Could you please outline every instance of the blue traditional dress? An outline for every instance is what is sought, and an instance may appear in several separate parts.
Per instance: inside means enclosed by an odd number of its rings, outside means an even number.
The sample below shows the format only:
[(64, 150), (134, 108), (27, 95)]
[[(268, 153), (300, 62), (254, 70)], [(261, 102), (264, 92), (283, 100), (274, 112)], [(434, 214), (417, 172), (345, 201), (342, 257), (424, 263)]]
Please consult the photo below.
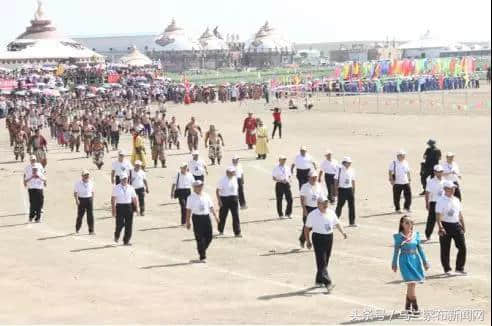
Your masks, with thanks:
[(393, 268), (399, 266), (402, 277), (405, 283), (424, 283), (425, 277), (423, 266), (427, 261), (427, 259), (421, 245), (420, 235), (419, 232), (414, 232), (410, 238), (406, 238), (402, 233), (394, 234), (394, 251), (392, 264)]

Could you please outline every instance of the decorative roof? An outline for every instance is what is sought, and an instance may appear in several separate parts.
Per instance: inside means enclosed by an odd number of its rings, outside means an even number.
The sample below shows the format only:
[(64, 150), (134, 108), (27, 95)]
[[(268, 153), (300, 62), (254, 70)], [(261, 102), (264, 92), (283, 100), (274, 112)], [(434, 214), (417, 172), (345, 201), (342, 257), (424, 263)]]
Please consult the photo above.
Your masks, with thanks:
[(451, 42), (448, 42), (432, 37), (430, 31), (428, 31), (424, 34), (417, 40), (410, 41), (405, 43), (401, 45), (400, 46), (399, 48), (403, 50), (414, 49), (442, 48), (445, 49), (451, 46)]
[(201, 47), (199, 43), (192, 40), (187, 36), (183, 28), (177, 26), (175, 19), (172, 19), (171, 23), (167, 26), (163, 33), (157, 37), (155, 41), (161, 48), (157, 50), (164, 51), (192, 51), (201, 50)]
[(129, 54), (120, 58), (119, 63), (131, 66), (140, 67), (145, 66), (152, 65), (152, 60), (138, 50), (136, 46), (132, 46), (132, 47)]
[(217, 36), (218, 34), (220, 37), (220, 33), (218, 32), (218, 28), (217, 26), (214, 30), (214, 34), (211, 33), (209, 28), (207, 26), (207, 28), (204, 33), (203, 33), (199, 39), (199, 42), (203, 50), (208, 51), (224, 51), (228, 50), (228, 46), (226, 42), (222, 39)]
[(287, 40), (277, 32), (274, 28), (270, 26), (268, 20), (255, 34), (253, 38), (246, 43), (246, 50), (249, 52), (261, 52), (280, 51), (295, 52), (295, 48), (292, 42)]
[(15, 40), (8, 44), (6, 51), (0, 52), (0, 60), (19, 60), (23, 61), (41, 59), (56, 60), (72, 58), (76, 60), (87, 60), (93, 58), (97, 61), (103, 61), (103, 57), (73, 40), (66, 38), (57, 31), (45, 14), (42, 1), (38, 0), (38, 6), (30, 26), (27, 27), (25, 32)]

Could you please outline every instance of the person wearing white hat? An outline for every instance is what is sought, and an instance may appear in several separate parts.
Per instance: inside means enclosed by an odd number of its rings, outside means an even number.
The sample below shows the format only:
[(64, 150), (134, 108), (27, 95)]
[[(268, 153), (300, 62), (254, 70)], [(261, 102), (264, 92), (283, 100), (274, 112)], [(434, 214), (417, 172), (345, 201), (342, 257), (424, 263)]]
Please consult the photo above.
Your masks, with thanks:
[(121, 176), (125, 173), (130, 173), (133, 168), (133, 167), (130, 162), (126, 159), (125, 160), (126, 152), (122, 150), (119, 150), (118, 155), (118, 159), (114, 161), (113, 162), (112, 164), (111, 181), (113, 185), (116, 185), (120, 183)]
[(442, 267), (447, 275), (451, 275), (450, 258), (450, 253), (451, 241), (453, 240), (458, 250), (456, 262), (455, 272), (460, 275), (468, 275), (465, 270), (466, 254), (465, 234), (466, 230), (462, 208), (460, 200), (454, 196), (454, 192), (457, 186), (451, 181), (448, 180), (443, 183), (444, 195), (439, 198), (436, 204), (437, 221), (439, 228), (440, 254)]
[(209, 129), (205, 135), (205, 148), (208, 148), (208, 156), (211, 161), (212, 166), (217, 162), (218, 166), (221, 164), (222, 156), (222, 149), (225, 145), (224, 140), (221, 134), (216, 129), (215, 125), (210, 125)]
[(188, 166), (190, 172), (192, 173), (195, 180), (199, 180), (203, 182), (204, 182), (205, 175), (208, 175), (208, 170), (206, 164), (199, 156), (199, 152), (197, 151), (193, 151), (192, 154), (192, 160), (189, 161)]
[(121, 182), (114, 187), (113, 190), (111, 199), (112, 211), (112, 215), (116, 220), (114, 239), (116, 243), (119, 241), (120, 235), (124, 227), (125, 230), (123, 240), (124, 245), (131, 245), (130, 242), (132, 236), (133, 222), (133, 211), (139, 211), (138, 201), (136, 193), (133, 187), (129, 183), (129, 175), (125, 172), (120, 175)]
[(238, 181), (238, 196), (239, 204), (241, 209), (247, 209), (247, 206), (245, 198), (244, 185), (244, 171), (242, 166), (239, 162), (240, 159), (238, 155), (233, 155), (232, 160), (232, 165), (235, 169), (235, 175)]
[(412, 198), (411, 185), (411, 171), (407, 160), (406, 159), (406, 152), (403, 150), (399, 150), (396, 155), (396, 159), (391, 162), (388, 169), (389, 181), (392, 186), (393, 194), (393, 201), (396, 213), (401, 213), (400, 202), (402, 191), (404, 196), (404, 209), (409, 213), (410, 213)]
[[(305, 225), (303, 229), (305, 239), (306, 239), (308, 249), (314, 247), (314, 251), (316, 259), (317, 271), (315, 279), (316, 286), (325, 286), (329, 292), (333, 289), (334, 285), (328, 273), (328, 266), (332, 250), (333, 242), (333, 232), (335, 228), (343, 235), (344, 239), (347, 239), (347, 236), (335, 213), (329, 207), (329, 202), (328, 198), (322, 196), (317, 199), (317, 208), (310, 213), (307, 217)], [(312, 230), (312, 241), (311, 243), (310, 234)]]
[(41, 174), (45, 174), (45, 171), (41, 164), (39, 162), (38, 163), (35, 155), (30, 155), (30, 163), (25, 167), (24, 172), (23, 178), (24, 182), (24, 186), (28, 187), (27, 186), (27, 182), (26, 184), (25, 180), (31, 177), (33, 168), (37, 168), (37, 171), (43, 173)]
[(182, 163), (174, 181), (171, 190), (171, 198), (178, 199), (181, 211), (181, 225), (185, 227), (186, 221), (186, 201), (188, 197), (191, 193), (192, 184), (195, 180), (193, 176), (189, 171), (187, 163)]
[(206, 262), (207, 257), (206, 252), (212, 240), (213, 236), (212, 222), (211, 221), (210, 214), (212, 214), (218, 224), (219, 222), (214, 207), (212, 199), (208, 194), (203, 192), (203, 182), (199, 180), (192, 183), (193, 188), (193, 192), (187, 199), (186, 207), (187, 211), (186, 216), (186, 225), (187, 229), (191, 229), (191, 223), (193, 223), (193, 228), (200, 262)]
[(236, 171), (235, 167), (231, 166), (226, 169), (226, 175), (219, 180), (216, 191), (217, 200), (220, 208), (219, 213), (219, 219), (218, 230), (220, 235), (223, 235), (227, 216), (230, 210), (233, 221), (233, 230), (236, 237), (242, 237), (240, 224), (239, 213), (238, 190), (238, 182), (235, 175)]
[(325, 152), (325, 160), (321, 163), (320, 167), (320, 171), (318, 179), (318, 182), (322, 183), (322, 177), (324, 173), (325, 184), (327, 188), (328, 194), (328, 198), (331, 204), (335, 204), (335, 176), (337, 172), (340, 165), (339, 165), (338, 161), (332, 158), (333, 153), (330, 149)]
[(300, 193), (301, 204), (303, 212), (303, 226), (299, 240), (301, 248), (305, 248), (304, 247), (306, 240), (305, 235), (304, 228), (306, 221), (307, 215), (317, 208), (318, 204), (318, 199), (326, 197), (327, 195), (326, 189), (318, 182), (318, 175), (315, 170), (311, 170), (308, 175), (308, 182), (304, 184), (301, 188)]
[(299, 185), (299, 189), (301, 189), (302, 185), (308, 182), (309, 177), (309, 173), (312, 169), (316, 170), (316, 164), (311, 156), (307, 153), (307, 149), (305, 146), (301, 146), (299, 154), (295, 157), (294, 162), (291, 166), (291, 174), (295, 173), (294, 172), (294, 168), (296, 168), (296, 176), (298, 180)]
[(443, 175), (444, 179), (453, 182), (456, 186), (454, 196), (458, 198), (461, 202), (462, 198), (462, 195), (459, 182), (462, 178), (458, 164), (454, 161), (455, 154), (449, 151), (446, 155), (446, 162), (442, 164), (443, 170)]
[(77, 208), (77, 216), (75, 229), (78, 234), (82, 225), (82, 221), (85, 214), (87, 215), (87, 222), (90, 235), (94, 235), (94, 216), (93, 212), (94, 190), (94, 185), (90, 178), (90, 174), (88, 170), (84, 170), (81, 175), (81, 180), (76, 181), (74, 188), (74, 197)]
[(134, 188), (138, 198), (140, 210), (140, 215), (144, 217), (145, 211), (145, 194), (149, 194), (149, 188), (145, 172), (142, 168), (142, 161), (137, 160), (131, 173), (131, 177), (130, 184)]
[[(277, 211), (278, 215), (281, 220), (285, 216), (291, 218), (292, 211), (293, 201), (290, 182), (292, 175), (289, 168), (286, 165), (287, 156), (281, 155), (279, 157), (279, 164), (273, 169), (272, 176), (275, 183), (275, 188)], [(287, 206), (284, 214), (282, 206), (282, 203), (284, 195), (287, 202)]]
[(357, 227), (356, 221), (355, 202), (355, 194), (356, 184), (355, 171), (352, 167), (352, 159), (349, 157), (344, 157), (335, 177), (335, 184), (336, 194), (338, 198), (336, 209), (336, 215), (340, 218), (342, 211), (345, 202), (348, 202), (349, 214), (349, 227)]
[(44, 202), (44, 189), (47, 185), (47, 181), (45, 176), (40, 168), (36, 165), (33, 165), (31, 171), (30, 175), (24, 179), (24, 183), (28, 190), (30, 207), (29, 210), (29, 221), (32, 222), (34, 218), (36, 223), (40, 223)]
[(426, 192), (425, 197), (426, 209), (428, 212), (425, 234), (428, 242), (430, 240), (435, 226), (436, 220), (436, 209), (435, 211), (437, 201), (443, 194), (443, 185), (444, 181), (443, 176), (443, 169), (441, 165), (435, 165), (433, 171), (434, 177), (429, 179), (426, 186)]

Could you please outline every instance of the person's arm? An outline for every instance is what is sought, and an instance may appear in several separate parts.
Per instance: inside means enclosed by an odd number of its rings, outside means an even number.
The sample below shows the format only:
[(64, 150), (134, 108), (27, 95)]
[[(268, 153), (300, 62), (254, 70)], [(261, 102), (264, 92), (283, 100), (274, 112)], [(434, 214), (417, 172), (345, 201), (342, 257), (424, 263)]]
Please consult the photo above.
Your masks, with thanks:
[(315, 161), (313, 159), (312, 163), (314, 171), (315, 170), (317, 169), (317, 165)]
[(291, 174), (295, 173), (294, 172), (295, 164), (294, 162), (291, 166)]
[(191, 215), (191, 209), (187, 208), (186, 211), (186, 228), (189, 230), (191, 227), (191, 221), (190, 223)]
[(220, 139), (222, 143), (222, 146), (225, 146), (224, 140), (221, 134), (218, 135), (218, 136)]
[(394, 186), (395, 182), (393, 178), (393, 171), (389, 170), (391, 171), (388, 171), (389, 181), (392, 186), (393, 184)]
[(301, 194), (300, 198), (302, 210), (303, 210), (303, 215), (306, 216), (307, 216), (307, 210), (305, 202), (305, 197)]
[(219, 207), (222, 207), (222, 203), (219, 192), (219, 188), (216, 189), (216, 194), (217, 200)]
[(464, 217), (461, 211), (459, 214), (459, 221), (464, 233), (466, 232), (465, 224), (464, 219)]
[(420, 237), (420, 235), (417, 239), (417, 249), (419, 256), (420, 256), (424, 266), (425, 270), (428, 270), (429, 268), (429, 266), (427, 258), (421, 244)]
[(446, 235), (446, 232), (442, 224), (442, 220), (443, 216), (441, 212), (437, 212), (436, 210), (436, 220), (439, 230), (439, 235), (443, 236)]
[(114, 217), (116, 217), (116, 198), (117, 197), (113, 196), (111, 198), (112, 215)]
[(114, 186), (115, 182), (115, 172), (114, 168), (111, 172), (111, 182)]
[(352, 180), (352, 190), (354, 195), (355, 195), (356, 189), (356, 181), (354, 180)]
[(78, 196), (78, 193), (76, 192), (74, 192), (74, 197), (76, 205), (79, 206), (80, 204)]
[(348, 237), (343, 227), (339, 222), (336, 226), (337, 229), (344, 238), (345, 239), (349, 238)]
[(425, 192), (425, 205), (427, 212), (429, 209), (430, 197), (430, 193), (427, 189)]
[(408, 171), (407, 174), (408, 180), (410, 184), (412, 180), (411, 175), (411, 171)]
[(145, 190), (148, 195), (149, 193), (149, 188), (148, 183), (146, 179), (143, 180), (145, 186)]
[(216, 212), (213, 206), (211, 206), (210, 209), (211, 212), (214, 217), (215, 220), (217, 224), (219, 224), (219, 220)]
[(140, 212), (138, 200), (136, 196), (133, 196), (132, 199), (133, 207), (135, 207), (136, 212)]
[(309, 249), (313, 248), (312, 247), (311, 239), (310, 238), (310, 234), (312, 230), (313, 229), (306, 226), (305, 226), (303, 230), (305, 239), (306, 239), (306, 247)]
[(318, 182), (321, 183), (322, 182), (323, 170), (320, 169), (319, 175), (318, 178)]

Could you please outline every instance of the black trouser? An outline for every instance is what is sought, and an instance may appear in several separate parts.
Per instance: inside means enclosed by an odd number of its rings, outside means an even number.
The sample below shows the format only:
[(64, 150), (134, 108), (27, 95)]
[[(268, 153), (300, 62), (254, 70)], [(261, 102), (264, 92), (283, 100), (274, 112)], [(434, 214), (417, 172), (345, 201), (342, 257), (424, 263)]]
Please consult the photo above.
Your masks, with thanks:
[(306, 209), (307, 213), (305, 216), (303, 213), (303, 224), (300, 237), (299, 236), (299, 241), (304, 244), (306, 240), (305, 238), (304, 231), (304, 227), (307, 219), (307, 215), (317, 208), (317, 207), (306, 206)]
[(30, 206), (29, 220), (35, 219), (36, 221), (40, 221), (41, 217), (41, 211), (43, 207), (44, 201), (44, 197), (43, 190), (41, 189), (28, 189)]
[(315, 282), (320, 283), (326, 285), (330, 285), (332, 282), (327, 271), (333, 243), (333, 234), (326, 234), (312, 233), (312, 242), (316, 260), (317, 268), (316, 278)]
[(462, 200), (462, 194), (460, 188), (460, 186), (458, 182), (454, 182), (454, 183), (456, 186), (454, 194), (455, 198), (456, 196), (461, 202)]
[(343, 206), (344, 206), (346, 201), (348, 201), (349, 213), (349, 224), (354, 226), (355, 222), (355, 200), (354, 195), (353, 188), (339, 188), (338, 191), (338, 200), (336, 210), (336, 215), (340, 218)]
[(238, 196), (228, 196), (226, 197), (220, 197), (222, 204), (219, 211), (219, 219), (218, 232), (223, 233), (228, 213), (230, 210), (233, 220), (233, 230), (235, 235), (240, 235), (241, 233), (239, 216), (238, 201)]
[(200, 259), (206, 259), (206, 251), (210, 244), (212, 240), (212, 226), (211, 221), (209, 215), (197, 215), (193, 214), (192, 216), (193, 228), (195, 237), (197, 244), (197, 248), (199, 255)]
[(240, 207), (244, 207), (246, 206), (246, 202), (244, 192), (244, 183), (243, 178), (237, 178), (238, 182), (238, 195), (239, 203)]
[(195, 176), (194, 174), (193, 178), (194, 176), (195, 181), (200, 181), (204, 182), (204, 175), (199, 176)]
[(436, 202), (429, 202), (428, 216), (427, 219), (425, 233), (427, 239), (429, 239), (431, 236), (433, 232), (436, 222), (436, 212), (435, 210), (436, 206)]
[(410, 210), (411, 205), (412, 201), (412, 196), (410, 184), (394, 184), (393, 187), (393, 200), (396, 212), (397, 211), (401, 210), (400, 204), (401, 194), (403, 191), (404, 197), (404, 209), (409, 210)]
[(296, 177), (298, 180), (299, 185), (299, 189), (301, 189), (302, 185), (308, 182), (309, 180), (309, 173), (310, 169), (297, 169), (296, 173)]
[(186, 224), (186, 202), (188, 197), (191, 193), (191, 189), (177, 189), (175, 195), (179, 202), (180, 207), (181, 211), (181, 224), (184, 225)]
[(335, 175), (333, 174), (326, 174), (326, 172), (324, 176), (325, 178), (325, 183), (327, 187), (329, 201), (332, 203), (334, 203), (335, 183)]
[(115, 176), (115, 185), (121, 184), (120, 183), (121, 181), (119, 176)]
[(441, 263), (443, 268), (445, 272), (451, 271), (450, 262), (450, 252), (451, 240), (454, 240), (455, 245), (458, 250), (456, 261), (456, 271), (464, 271), (464, 268), (466, 260), (466, 247), (464, 233), (462, 228), (459, 223), (450, 223), (442, 222), (442, 224), (446, 233), (444, 236), (440, 236), (441, 258)]
[(433, 178), (434, 176), (434, 167), (427, 167), (424, 165), (422, 166), (421, 177), (421, 181), (424, 191), (425, 191), (427, 183), (427, 178), (429, 177)]
[(273, 139), (276, 133), (277, 128), (279, 132), (279, 138), (282, 138), (282, 123), (279, 121), (274, 121), (274, 126), (272, 134), (272, 139)]
[(284, 216), (282, 206), (283, 197), (285, 196), (286, 202), (287, 200), (287, 205), (285, 213), (286, 216), (290, 216), (292, 214), (292, 210), (293, 202), (291, 188), (290, 184), (288, 183), (277, 182), (275, 186), (276, 201), (277, 207), (277, 212), (279, 217), (283, 217)]
[(132, 235), (133, 219), (133, 207), (131, 203), (127, 204), (116, 204), (116, 225), (115, 232), (114, 237), (115, 235), (115, 241), (119, 239), (121, 232), (124, 227), (125, 230), (123, 240), (124, 244), (128, 244), (130, 240)]
[(111, 145), (115, 147), (117, 149), (118, 147), (120, 135), (119, 136), (119, 131), (111, 131)]
[(88, 198), (82, 198), (78, 197), (79, 202), (76, 223), (76, 232), (79, 232), (80, 228), (81, 228), (84, 215), (87, 214), (87, 221), (89, 232), (90, 233), (94, 232), (94, 224), (93, 205), (93, 201), (92, 197)]
[(140, 212), (142, 215), (145, 211), (145, 188), (143, 187), (141, 188), (135, 189), (135, 191), (137, 195), (139, 203), (140, 211)]

